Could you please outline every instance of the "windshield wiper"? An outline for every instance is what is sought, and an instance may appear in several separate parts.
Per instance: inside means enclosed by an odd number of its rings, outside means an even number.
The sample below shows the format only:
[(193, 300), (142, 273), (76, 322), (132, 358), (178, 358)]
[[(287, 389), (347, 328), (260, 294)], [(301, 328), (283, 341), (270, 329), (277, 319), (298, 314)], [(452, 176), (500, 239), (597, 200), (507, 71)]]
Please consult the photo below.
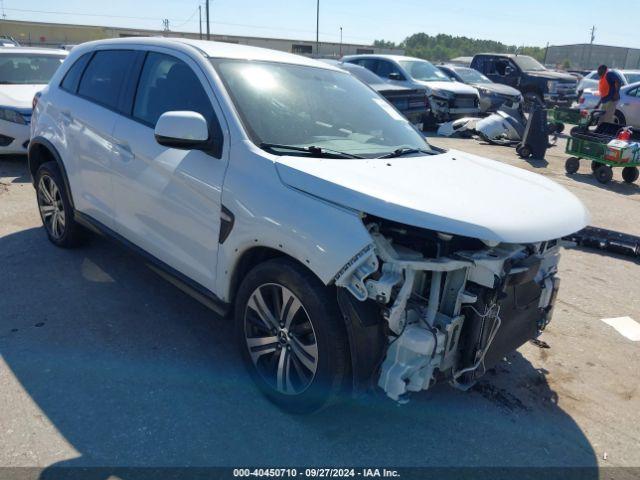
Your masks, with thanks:
[(421, 154), (434, 155), (437, 153), (432, 151), (422, 149), (410, 148), (404, 147), (406, 148), (400, 148), (388, 154), (376, 158), (382, 159), (395, 158), (411, 154)]
[(291, 145), (271, 143), (261, 143), (258, 147), (265, 149), (280, 149), (308, 153), (316, 156), (327, 157), (360, 159), (365, 158), (357, 155), (317, 146), (302, 147)]

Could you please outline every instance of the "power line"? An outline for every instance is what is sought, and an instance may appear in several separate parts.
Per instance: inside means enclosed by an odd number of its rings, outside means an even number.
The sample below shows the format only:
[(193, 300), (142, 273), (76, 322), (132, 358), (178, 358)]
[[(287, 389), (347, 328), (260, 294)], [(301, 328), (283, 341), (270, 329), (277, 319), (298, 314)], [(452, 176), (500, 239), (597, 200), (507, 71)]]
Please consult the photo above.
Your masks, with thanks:
[[(64, 11), (52, 11), (28, 9), (5, 8), (5, 10), (23, 13), (35, 13), (55, 15), (91, 17), (137, 20), (156, 23), (164, 21), (166, 19), (175, 24), (182, 25), (189, 23), (194, 23), (199, 21), (193, 17), (195, 13), (190, 17), (186, 19), (181, 19), (157, 17), (149, 17), (105, 14), (95, 13), (84, 13)], [(219, 22), (211, 22), (212, 25), (228, 26), (286, 32), (317, 33), (314, 31), (302, 29), (276, 27), (272, 27), (261, 25), (257, 25), (217, 21)], [(344, 35), (344, 38), (348, 38), (365, 41), (369, 42), (369, 38), (365, 37), (350, 35)], [(339, 35), (334, 32), (324, 32), (320, 31), (319, 33), (326, 37), (339, 38)]]
[(185, 20), (185, 21), (174, 26), (174, 29), (177, 28), (181, 27), (186, 24), (192, 21), (192, 20), (196, 13), (198, 13), (199, 9), (200, 9), (200, 5), (198, 5), (194, 11), (190, 16), (190, 17)]

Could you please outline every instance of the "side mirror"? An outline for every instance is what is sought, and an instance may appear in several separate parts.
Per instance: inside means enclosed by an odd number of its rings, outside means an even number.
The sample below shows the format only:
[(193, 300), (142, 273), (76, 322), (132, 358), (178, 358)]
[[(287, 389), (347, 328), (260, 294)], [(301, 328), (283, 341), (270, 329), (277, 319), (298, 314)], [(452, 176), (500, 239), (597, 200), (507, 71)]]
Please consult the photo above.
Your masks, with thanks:
[(209, 135), (207, 122), (203, 116), (199, 113), (191, 111), (170, 111), (161, 115), (156, 124), (154, 133), (156, 140), (159, 144), (167, 147), (190, 150), (200, 148), (208, 145)]
[(391, 72), (390, 74), (389, 72), (388, 78), (392, 80), (396, 80), (398, 81), (402, 80), (400, 73), (396, 72)]

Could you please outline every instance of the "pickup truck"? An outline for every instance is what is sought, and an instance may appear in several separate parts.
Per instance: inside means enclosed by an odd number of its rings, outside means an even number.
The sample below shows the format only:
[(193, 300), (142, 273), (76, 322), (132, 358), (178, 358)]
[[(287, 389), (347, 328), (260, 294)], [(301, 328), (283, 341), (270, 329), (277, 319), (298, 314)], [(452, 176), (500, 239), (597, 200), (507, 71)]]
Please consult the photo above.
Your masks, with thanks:
[(530, 56), (510, 54), (478, 54), (473, 57), (471, 67), (477, 70), (495, 82), (511, 86), (518, 89), (524, 96), (525, 104), (530, 105), (536, 103), (549, 106), (562, 105), (571, 105), (577, 97), (576, 93), (577, 79), (571, 75), (546, 69), (543, 65)]

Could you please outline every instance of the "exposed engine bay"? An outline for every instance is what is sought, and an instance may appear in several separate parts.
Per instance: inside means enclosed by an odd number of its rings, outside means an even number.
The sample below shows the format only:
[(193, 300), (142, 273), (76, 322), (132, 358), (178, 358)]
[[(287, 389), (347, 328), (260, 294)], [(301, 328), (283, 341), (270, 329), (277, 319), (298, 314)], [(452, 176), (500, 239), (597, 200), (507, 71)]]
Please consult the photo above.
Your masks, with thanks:
[(550, 321), (559, 283), (556, 277), (560, 244), (559, 240), (530, 244), (499, 244), (422, 229), (368, 216), (363, 219), (374, 244), (361, 252), (335, 277), (336, 286), (345, 288), (358, 301), (369, 306), (369, 312), (377, 312), (379, 325), (381, 317), (386, 342), (372, 375), (377, 375), (376, 383), (393, 400), (406, 402), (408, 393), (426, 390), (437, 382), (448, 381), (457, 388), (467, 390), (491, 367), (527, 341), (537, 337)]

